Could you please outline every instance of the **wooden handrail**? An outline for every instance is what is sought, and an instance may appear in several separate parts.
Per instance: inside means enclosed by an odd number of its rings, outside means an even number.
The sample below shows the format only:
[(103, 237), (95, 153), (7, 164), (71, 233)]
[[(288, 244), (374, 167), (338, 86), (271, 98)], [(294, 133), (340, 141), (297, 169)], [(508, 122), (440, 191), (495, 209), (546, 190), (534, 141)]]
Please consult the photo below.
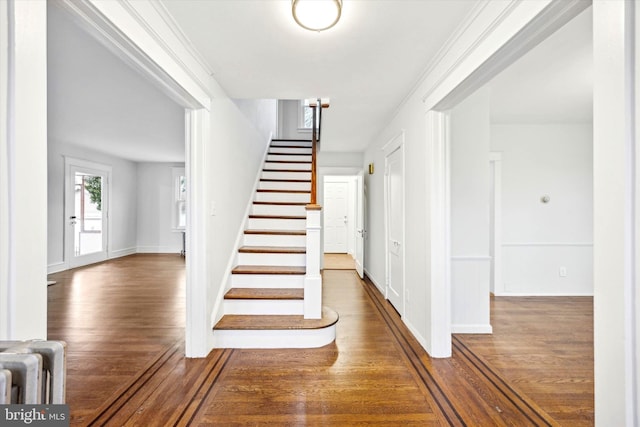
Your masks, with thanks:
[(311, 199), (310, 204), (315, 205), (317, 204), (317, 173), (316, 169), (317, 133), (316, 124), (317, 104), (312, 106), (311, 105), (312, 111), (312, 151), (311, 184)]
[(317, 99), (317, 103), (309, 105), (312, 110), (312, 150), (311, 189), (311, 198), (310, 205), (317, 205), (317, 152), (319, 147), (322, 121), (322, 108), (328, 108), (329, 104), (322, 104), (321, 99)]

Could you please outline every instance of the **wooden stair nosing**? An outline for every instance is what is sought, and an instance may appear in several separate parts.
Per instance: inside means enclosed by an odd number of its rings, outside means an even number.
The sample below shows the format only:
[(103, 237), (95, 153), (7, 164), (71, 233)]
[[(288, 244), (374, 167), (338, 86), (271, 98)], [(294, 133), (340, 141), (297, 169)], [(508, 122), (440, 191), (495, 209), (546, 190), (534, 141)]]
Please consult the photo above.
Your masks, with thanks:
[[(269, 152), (266, 154), (270, 155), (275, 156), (273, 155), (294, 156), (310, 156), (313, 154), (311, 153), (275, 153)], [(305, 147), (297, 147), (300, 148), (307, 148)], [(280, 148), (284, 148), (282, 147), (277, 147)]]
[(289, 160), (266, 160), (265, 163), (270, 163), (289, 164), (310, 164), (313, 162), (309, 161)]
[(312, 172), (310, 170), (294, 169), (279, 169), (263, 168), (262, 172), (280, 172), (293, 173), (291, 172), (300, 173), (308, 173)]
[(306, 230), (284, 230), (262, 229), (246, 229), (243, 234), (255, 234), (278, 235), (288, 235), (301, 236), (306, 235)]
[(312, 140), (304, 139), (273, 139), (270, 141), (275, 142), (312, 142)]
[(292, 183), (310, 183), (313, 181), (309, 180), (291, 179), (275, 179), (271, 178), (267, 179), (263, 178), (259, 180), (262, 182), (271, 182)]
[(225, 294), (224, 299), (231, 300), (304, 300), (304, 289), (300, 288), (232, 288)]
[(306, 149), (310, 149), (311, 151), (312, 147), (311, 146), (307, 146), (291, 145), (270, 145), (270, 149), (273, 148), (282, 148), (299, 149), (301, 148)]
[(306, 319), (301, 315), (226, 315), (222, 317), (218, 323), (214, 326), (213, 330), (306, 330), (323, 329), (335, 325), (339, 319), (339, 314), (329, 307), (322, 307), (322, 319)]
[(251, 219), (275, 219), (296, 220), (306, 220), (306, 216), (288, 215), (266, 215), (256, 214), (252, 214), (248, 216)]
[(306, 275), (306, 266), (272, 266), (250, 265), (238, 265), (232, 270), (232, 274), (256, 274), (279, 275)]
[(306, 193), (310, 193), (310, 191), (308, 190), (290, 190), (284, 189), (286, 190), (278, 189), (257, 189), (257, 192), (268, 193), (298, 193), (302, 194)]
[(282, 202), (262, 201), (254, 201), (253, 204), (264, 205), (268, 205), (289, 206), (305, 206), (309, 204), (310, 203), (304, 202)]
[(242, 253), (259, 253), (282, 254), (306, 254), (306, 247), (290, 247), (282, 246), (284, 247), (274, 246), (241, 246), (238, 251)]

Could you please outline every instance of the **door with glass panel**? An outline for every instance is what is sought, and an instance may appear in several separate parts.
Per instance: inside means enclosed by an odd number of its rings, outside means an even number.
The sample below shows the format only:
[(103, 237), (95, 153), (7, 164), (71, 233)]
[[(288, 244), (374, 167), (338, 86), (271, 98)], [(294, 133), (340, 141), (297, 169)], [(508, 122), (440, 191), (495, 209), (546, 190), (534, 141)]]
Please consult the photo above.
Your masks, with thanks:
[(67, 168), (67, 177), (65, 220), (66, 224), (65, 241), (65, 256), (70, 268), (81, 266), (102, 261), (107, 259), (108, 239), (108, 187), (109, 171), (69, 164)]

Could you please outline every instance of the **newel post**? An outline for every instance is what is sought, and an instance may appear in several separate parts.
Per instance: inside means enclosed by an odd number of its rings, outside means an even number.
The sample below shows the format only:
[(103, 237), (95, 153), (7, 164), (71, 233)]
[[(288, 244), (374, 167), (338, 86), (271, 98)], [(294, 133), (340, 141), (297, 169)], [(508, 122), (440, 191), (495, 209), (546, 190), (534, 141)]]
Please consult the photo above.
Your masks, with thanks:
[(306, 274), (304, 281), (304, 319), (320, 319), (322, 316), (322, 278), (320, 274), (321, 241), (320, 237), (321, 229), (321, 214), (322, 206), (315, 204), (310, 204), (306, 206)]

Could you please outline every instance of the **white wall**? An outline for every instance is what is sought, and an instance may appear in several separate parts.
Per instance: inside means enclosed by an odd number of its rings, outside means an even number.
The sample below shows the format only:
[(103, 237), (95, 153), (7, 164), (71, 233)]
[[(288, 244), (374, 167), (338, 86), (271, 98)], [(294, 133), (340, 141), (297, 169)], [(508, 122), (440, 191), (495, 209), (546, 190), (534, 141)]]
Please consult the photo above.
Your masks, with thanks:
[[(502, 219), (503, 287), (497, 286), (496, 294), (557, 295), (593, 295), (593, 132), (591, 123), (578, 124), (493, 124), (491, 130), (492, 136), (491, 147), (492, 151), (502, 152)], [(549, 196), (549, 203), (541, 203), (542, 196)], [(560, 275), (560, 268), (566, 269), (566, 278)]]
[(489, 90), (484, 88), (478, 91), (456, 106), (451, 112), (450, 118), (451, 142), (450, 146), (451, 262), (452, 333), (491, 333), (489, 295), (490, 297), (489, 211), (490, 190), (489, 186), (490, 100)]
[(179, 253), (182, 249), (182, 232), (173, 231), (173, 211), (175, 207), (175, 184), (173, 180), (173, 167), (185, 168), (183, 163), (137, 163), (137, 253)]
[(278, 130), (278, 100), (272, 99), (263, 99), (259, 100), (249, 99), (234, 99), (233, 101), (240, 110), (253, 125), (260, 134), (266, 137), (272, 136), (273, 138), (277, 138)]
[[(235, 257), (236, 251), (243, 233), (244, 225), (257, 183), (262, 164), (270, 140), (265, 128), (261, 132), (256, 129), (255, 125), (230, 98), (219, 97), (212, 100), (210, 137), (205, 156), (205, 181), (209, 183), (209, 212), (207, 244), (208, 251), (207, 256), (210, 279), (207, 304), (213, 325), (222, 315), (222, 299)], [(271, 110), (264, 110), (265, 115), (276, 114)], [(245, 103), (243, 111), (249, 107)], [(212, 330), (209, 337), (212, 343)]]
[(65, 222), (64, 205), (64, 184), (65, 180), (64, 155), (107, 165), (112, 166), (112, 178), (110, 200), (110, 236), (108, 254), (110, 258), (136, 253), (137, 239), (137, 163), (93, 151), (86, 148), (64, 143), (54, 139), (50, 139), (48, 145), (48, 267), (50, 272), (65, 269), (64, 248), (64, 226)]
[(405, 228), (407, 232), (405, 236), (405, 291), (408, 295), (403, 320), (423, 346), (427, 345), (430, 332), (431, 305), (427, 287), (430, 275), (430, 268), (427, 245), (429, 238), (426, 226), (429, 220), (427, 205), (428, 186), (425, 161), (426, 157), (426, 131), (424, 109), (421, 96), (414, 94), (407, 101), (394, 118), (365, 151), (362, 166), (368, 171), (368, 163), (374, 163), (375, 171), (373, 175), (364, 175), (365, 197), (367, 201), (365, 221), (368, 232), (365, 239), (364, 264), (366, 274), (384, 293), (385, 275), (384, 173), (385, 158), (382, 147), (400, 134), (404, 130), (405, 167)]

